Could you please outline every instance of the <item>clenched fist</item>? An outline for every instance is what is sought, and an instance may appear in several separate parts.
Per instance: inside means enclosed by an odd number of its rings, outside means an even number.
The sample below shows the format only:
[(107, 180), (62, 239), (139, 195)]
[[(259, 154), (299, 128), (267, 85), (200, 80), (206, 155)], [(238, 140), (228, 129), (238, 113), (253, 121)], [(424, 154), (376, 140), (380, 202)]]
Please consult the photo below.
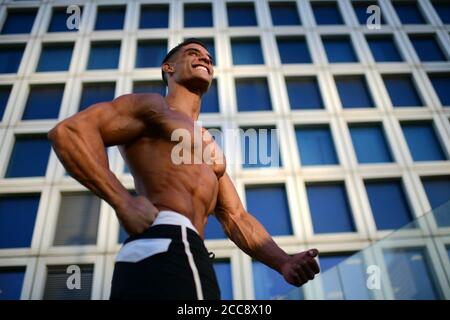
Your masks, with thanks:
[(315, 259), (318, 255), (318, 249), (309, 249), (309, 250), (299, 253), (290, 257), (284, 264), (281, 269), (281, 272), (285, 280), (289, 283), (298, 287), (304, 284), (308, 281), (314, 279), (314, 276), (320, 272), (320, 269)]
[(159, 211), (146, 197), (142, 196), (132, 196), (126, 201), (118, 208), (116, 208), (116, 213), (119, 220), (121, 224), (126, 231), (130, 235), (134, 235), (139, 234), (143, 232), (151, 226), (157, 215)]

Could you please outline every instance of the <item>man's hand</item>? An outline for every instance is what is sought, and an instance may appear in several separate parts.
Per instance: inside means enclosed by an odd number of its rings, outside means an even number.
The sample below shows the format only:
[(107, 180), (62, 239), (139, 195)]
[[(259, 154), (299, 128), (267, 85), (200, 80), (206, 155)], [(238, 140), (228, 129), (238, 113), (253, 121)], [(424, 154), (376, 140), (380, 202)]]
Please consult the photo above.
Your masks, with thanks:
[(309, 280), (313, 280), (315, 275), (321, 271), (315, 259), (314, 258), (318, 256), (318, 249), (309, 249), (309, 250), (302, 252), (290, 257), (284, 264), (281, 269), (281, 272), (285, 280), (289, 283), (298, 287), (304, 284)]
[(129, 235), (134, 235), (139, 234), (143, 232), (151, 226), (157, 215), (159, 211), (146, 197), (142, 196), (132, 196), (122, 205), (118, 208), (116, 208), (116, 213), (119, 220), (121, 224)]

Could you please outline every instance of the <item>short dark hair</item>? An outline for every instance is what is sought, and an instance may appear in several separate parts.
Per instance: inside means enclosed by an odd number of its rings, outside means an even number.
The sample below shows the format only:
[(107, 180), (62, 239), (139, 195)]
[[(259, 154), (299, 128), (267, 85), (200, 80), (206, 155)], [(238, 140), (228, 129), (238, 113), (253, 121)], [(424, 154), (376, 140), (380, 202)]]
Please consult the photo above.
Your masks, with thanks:
[[(161, 65), (162, 65), (168, 61), (183, 47), (189, 44), (190, 44), (194, 43), (199, 45), (206, 49), (207, 49), (206, 45), (201, 41), (199, 39), (193, 38), (188, 38), (183, 41), (169, 51), (163, 60)], [(165, 73), (161, 67), (161, 69), (162, 79), (165, 85), (168, 86), (167, 78)]]

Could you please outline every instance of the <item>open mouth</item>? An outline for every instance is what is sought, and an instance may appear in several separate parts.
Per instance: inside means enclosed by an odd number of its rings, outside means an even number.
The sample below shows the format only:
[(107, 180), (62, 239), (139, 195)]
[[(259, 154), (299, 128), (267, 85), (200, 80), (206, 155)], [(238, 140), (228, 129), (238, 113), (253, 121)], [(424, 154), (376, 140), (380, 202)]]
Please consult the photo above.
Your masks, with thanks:
[(201, 65), (194, 66), (194, 69), (201, 70), (204, 72), (206, 72), (209, 76), (209, 72), (208, 68), (202, 65)]

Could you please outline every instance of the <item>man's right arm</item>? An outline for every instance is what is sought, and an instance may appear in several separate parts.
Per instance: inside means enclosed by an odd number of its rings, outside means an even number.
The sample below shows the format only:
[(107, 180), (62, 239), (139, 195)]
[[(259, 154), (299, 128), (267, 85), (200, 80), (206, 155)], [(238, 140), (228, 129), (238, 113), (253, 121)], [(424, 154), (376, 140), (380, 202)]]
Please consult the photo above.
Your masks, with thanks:
[(97, 103), (61, 122), (49, 132), (48, 136), (58, 157), (70, 175), (97, 195), (109, 203), (116, 211), (118, 217), (128, 233), (133, 234), (142, 232), (152, 223), (157, 210), (145, 197), (132, 197), (127, 190), (109, 169), (108, 158), (105, 150), (106, 146), (127, 144), (135, 140), (144, 134), (146, 129), (145, 119), (150, 119), (160, 103), (158, 95), (124, 95), (110, 102)]

